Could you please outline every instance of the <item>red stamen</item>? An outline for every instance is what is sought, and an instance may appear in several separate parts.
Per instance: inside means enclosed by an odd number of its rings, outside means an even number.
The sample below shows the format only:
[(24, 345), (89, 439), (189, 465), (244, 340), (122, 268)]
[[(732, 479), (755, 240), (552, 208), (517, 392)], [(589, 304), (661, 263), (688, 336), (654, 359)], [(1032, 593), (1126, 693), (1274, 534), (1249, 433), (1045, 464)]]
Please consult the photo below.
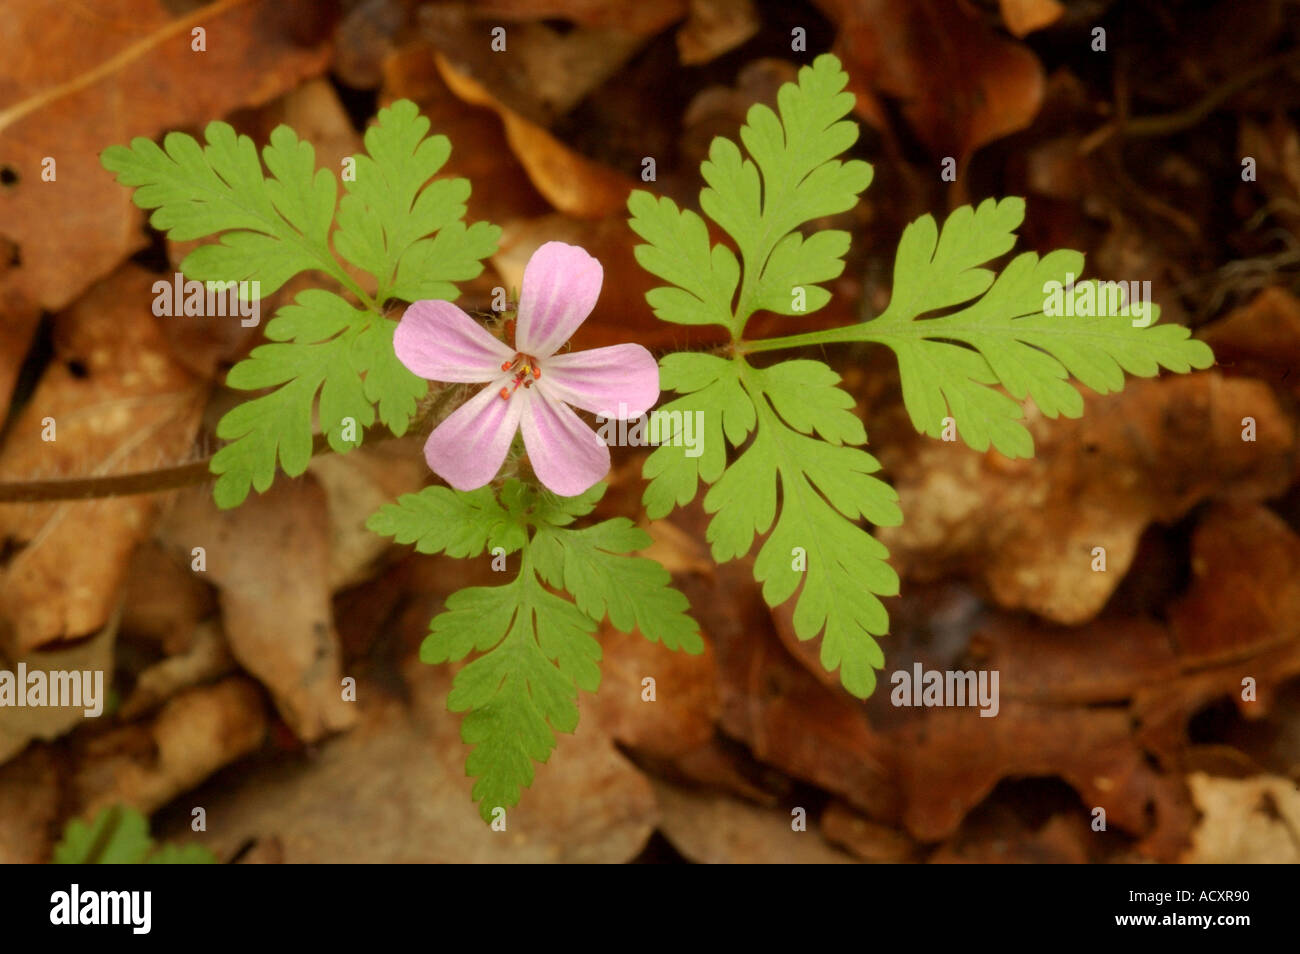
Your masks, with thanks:
[(517, 353), (512, 361), (502, 363), (501, 367), (502, 371), (517, 371), (512, 380), (512, 386), (508, 389), (504, 387), (499, 392), (502, 399), (508, 399), (521, 385), (525, 388), (530, 388), (533, 379), (540, 378), (541, 370), (535, 359), (522, 353)]

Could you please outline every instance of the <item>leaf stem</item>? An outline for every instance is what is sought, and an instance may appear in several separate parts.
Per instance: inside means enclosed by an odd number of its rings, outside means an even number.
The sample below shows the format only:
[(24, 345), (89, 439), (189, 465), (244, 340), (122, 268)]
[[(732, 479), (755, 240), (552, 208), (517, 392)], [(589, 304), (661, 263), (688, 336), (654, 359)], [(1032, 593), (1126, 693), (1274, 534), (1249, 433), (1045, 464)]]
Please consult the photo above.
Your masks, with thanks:
[(377, 299), (371, 298), (356, 281), (351, 278), (335, 258), (331, 255), (328, 260), (332, 268), (326, 271), (337, 281), (356, 296), (365, 308), (375, 314), (383, 317), (384, 313)]
[(793, 335), (749, 341), (738, 341), (735, 346), (736, 353), (740, 355), (834, 343), (846, 343), (867, 340), (869, 336), (861, 323), (840, 327)]

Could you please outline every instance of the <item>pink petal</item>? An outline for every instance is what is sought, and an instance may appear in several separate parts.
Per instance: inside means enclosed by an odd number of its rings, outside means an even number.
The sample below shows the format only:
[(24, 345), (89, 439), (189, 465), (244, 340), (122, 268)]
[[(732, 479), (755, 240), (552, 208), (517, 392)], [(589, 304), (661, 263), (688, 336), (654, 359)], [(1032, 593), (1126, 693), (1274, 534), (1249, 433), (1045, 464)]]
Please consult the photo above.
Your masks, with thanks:
[(552, 355), (567, 341), (591, 312), (599, 295), (603, 279), (602, 265), (582, 248), (558, 242), (548, 242), (539, 247), (525, 267), (517, 319), (516, 346), (519, 351), (540, 358)]
[(499, 395), (500, 386), (509, 382), (509, 376), (504, 376), (478, 393), (437, 426), (425, 444), (425, 457), (431, 470), (457, 490), (468, 491), (485, 485), (494, 478), (502, 465), (519, 424), (524, 402), (518, 396), (504, 401)]
[(502, 375), (501, 363), (512, 360), (514, 352), (492, 335), (456, 305), (443, 300), (427, 300), (413, 303), (407, 308), (394, 333), (394, 350), (399, 360), (413, 373), (425, 379), (446, 382), (488, 382)]
[(610, 466), (610, 456), (607, 444), (566, 405), (547, 396), (544, 391), (534, 388), (526, 392), (521, 425), (524, 441), (532, 466), (539, 480), (552, 491), (563, 496), (576, 496), (584, 492), (606, 475)]
[(648, 350), (638, 344), (624, 344), (608, 347), (556, 355), (542, 361), (543, 375), (538, 383), (549, 395), (570, 405), (613, 419), (624, 419), (637, 417), (649, 410), (658, 400), (660, 392), (657, 362)]

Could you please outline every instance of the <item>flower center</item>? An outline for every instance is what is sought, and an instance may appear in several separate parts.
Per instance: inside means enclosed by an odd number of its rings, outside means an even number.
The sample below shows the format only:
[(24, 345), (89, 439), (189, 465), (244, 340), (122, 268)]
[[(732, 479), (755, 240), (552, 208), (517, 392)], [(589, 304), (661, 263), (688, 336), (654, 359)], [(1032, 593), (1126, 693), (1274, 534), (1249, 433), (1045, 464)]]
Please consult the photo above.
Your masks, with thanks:
[(539, 379), (541, 375), (540, 363), (534, 357), (521, 353), (516, 353), (512, 361), (503, 362), (500, 369), (504, 372), (515, 372), (511, 387), (501, 387), (499, 394), (502, 399), (509, 399), (521, 385), (526, 389), (530, 387), (534, 379)]

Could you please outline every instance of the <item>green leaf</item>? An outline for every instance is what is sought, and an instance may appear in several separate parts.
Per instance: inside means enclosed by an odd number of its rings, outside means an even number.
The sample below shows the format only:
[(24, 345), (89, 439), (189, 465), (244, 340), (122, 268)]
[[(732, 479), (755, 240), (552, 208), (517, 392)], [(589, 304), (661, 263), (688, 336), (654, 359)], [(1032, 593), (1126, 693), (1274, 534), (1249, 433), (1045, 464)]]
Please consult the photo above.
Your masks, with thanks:
[(261, 294), (269, 294), (301, 271), (316, 270), (330, 275), (366, 307), (355, 306), (339, 295), (319, 288), (302, 292), (266, 326), (269, 344), (256, 348), (229, 373), (228, 386), (244, 390), (277, 389), (236, 406), (219, 421), (217, 435), (228, 442), (212, 459), (217, 504), (226, 508), (240, 504), (251, 490), (266, 491), (280, 467), (290, 477), (304, 472), (312, 455), (314, 415), (333, 450), (345, 453), (359, 443), (362, 430), (379, 420), (396, 436), (404, 435), (428, 386), (399, 362), (393, 350), (394, 323), (377, 308), (390, 298), (454, 300), (459, 294), (454, 282), (476, 278), (497, 245), (500, 229), (482, 222), (467, 227), (462, 220), (471, 185), (464, 179), (432, 179), (447, 160), (451, 147), (445, 136), (428, 136), (429, 122), (409, 100), (385, 108), (364, 138), (369, 155), (355, 156), (339, 211), (334, 246), (348, 262), (374, 275), (378, 293), (373, 300), (344, 269), (329, 245), (338, 185), (328, 170), (315, 170), (314, 149), (283, 125), (274, 130), (260, 160), (251, 139), (216, 121), (206, 128), (206, 147), (183, 133), (169, 133), (161, 147), (144, 138), (105, 150), (100, 160), (124, 185), (136, 187), (135, 203), (154, 212), (150, 223), (179, 241), (220, 235), (220, 242), (199, 246), (181, 265), (188, 276), (201, 280), (261, 282)]
[(205, 128), (206, 147), (187, 134), (172, 132), (165, 137), (162, 147), (143, 137), (135, 138), (129, 147), (111, 146), (102, 153), (101, 162), (125, 186), (136, 187), (134, 202), (142, 208), (154, 210), (149, 223), (179, 242), (224, 233), (220, 242), (195, 248), (182, 263), (181, 270), (193, 280), (259, 281), (262, 296), (271, 294), (297, 273), (315, 269), (338, 278), (344, 274), (329, 249), (328, 236), (334, 213), (337, 185), (328, 171), (315, 169), (312, 145), (299, 140), (288, 126), (276, 127), (262, 156), (273, 177), (265, 179), (254, 143), (224, 122), (212, 122)]
[[(648, 639), (698, 654), (704, 646), (684, 596), (672, 588), (669, 573), (651, 559), (626, 555), (651, 543), (648, 535), (623, 517), (576, 530), (570, 524), (592, 511), (607, 488), (600, 483), (579, 497), (564, 498), (508, 478), (497, 492), (489, 486), (466, 494), (438, 487), (407, 495), (371, 516), (368, 527), (424, 551), (471, 558), (496, 545), (522, 551), (518, 574), (506, 585), (469, 587), (450, 594), (420, 649), (420, 659), (429, 664), (461, 661), (472, 653), (478, 656), (456, 675), (448, 702), (450, 710), (464, 713), (461, 738), (473, 748), (465, 769), (477, 779), (473, 792), (484, 820), (492, 820), (493, 810), (517, 804), (521, 789), (532, 783), (535, 762), (546, 762), (555, 744), (555, 732), (573, 732), (578, 722), (577, 691), (595, 692), (600, 682), (600, 645), (592, 635), (606, 614), (620, 631), (640, 630)], [(573, 602), (547, 589), (547, 585), (572, 593)]]
[(655, 288), (647, 294), (647, 300), (660, 320), (690, 325), (719, 324), (730, 329), (734, 322), (731, 305), (739, 279), (740, 268), (733, 251), (721, 245), (710, 246), (707, 226), (695, 212), (680, 209), (670, 198), (655, 199), (649, 192), (635, 190), (629, 195), (630, 227), (649, 244), (635, 246), (634, 254), (639, 264), (649, 272), (670, 282), (672, 286)]
[[(712, 516), (706, 534), (716, 561), (741, 558), (763, 537), (753, 569), (770, 606), (795, 598), (794, 627), (801, 640), (821, 635), (821, 662), (855, 695), (869, 695), (884, 658), (874, 638), (887, 632), (888, 619), (880, 597), (898, 593), (899, 579), (886, 562), (887, 552), (862, 524), (894, 525), (902, 521), (895, 493), (876, 476), (878, 461), (861, 449), (867, 434), (836, 374), (820, 361), (790, 360), (760, 369), (749, 364), (746, 354), (830, 343), (886, 343), (898, 355), (904, 401), (917, 428), (938, 437), (951, 416), (965, 442), (981, 450), (991, 444), (1012, 457), (1034, 452), (1020, 402), (1030, 397), (1047, 416), (1082, 414), (1083, 402), (1070, 377), (1102, 394), (1122, 388), (1125, 372), (1142, 376), (1207, 367), (1214, 357), (1179, 326), (1144, 327), (1159, 315), (1154, 307), (1136, 316), (1069, 318), (1046, 312), (1045, 293), (1051, 282), (1068, 285), (1082, 270), (1083, 256), (1072, 251), (1019, 255), (998, 274), (989, 265), (1012, 249), (1025, 206), (1022, 199), (991, 200), (953, 212), (941, 230), (929, 215), (908, 226), (898, 248), (893, 296), (885, 314), (864, 324), (754, 342), (741, 339), (748, 318), (757, 308), (789, 315), (824, 306), (830, 293), (816, 285), (839, 276), (850, 236), (840, 231), (798, 232), (807, 223), (850, 209), (872, 176), (866, 163), (835, 159), (856, 141), (856, 126), (844, 119), (854, 104), (838, 61), (827, 54), (778, 91), (778, 110), (753, 106), (740, 135), (749, 157), (731, 140), (715, 139), (702, 169), (701, 210), (732, 237), (740, 259), (710, 242), (702, 218), (640, 192), (629, 198), (632, 228), (648, 243), (635, 250), (641, 266), (673, 285), (646, 294), (659, 319), (682, 324), (716, 323), (732, 331), (732, 357), (677, 353), (661, 359), (661, 386), (680, 395), (655, 412), (697, 416), (705, 444), (694, 452), (664, 443), (646, 458), (644, 506), (654, 520), (692, 501), (705, 483), (704, 510)], [(1072, 294), (1100, 294), (1101, 284), (1078, 282)]]
[(714, 514), (706, 533), (716, 560), (738, 559), (749, 552), (757, 535), (769, 534), (755, 559), (754, 574), (769, 605), (776, 607), (799, 592), (794, 614), (795, 634), (804, 641), (822, 634), (821, 661), (828, 671), (839, 669), (842, 685), (856, 696), (867, 697), (875, 686), (874, 669), (883, 665), (883, 656), (874, 638), (888, 631), (888, 616), (878, 597), (898, 594), (899, 579), (887, 562), (887, 550), (857, 523), (861, 519), (878, 526), (894, 526), (902, 521), (895, 491), (873, 475), (880, 468), (876, 459), (853, 444), (865, 442), (865, 432), (847, 421), (853, 400), (837, 386), (838, 376), (821, 362), (797, 361), (762, 370), (745, 367), (741, 380), (757, 411), (758, 423), (753, 441), (703, 498), (705, 511)]
[(376, 301), (382, 304), (392, 296), (409, 301), (433, 299), (455, 300), (459, 293), (453, 282), (473, 279), (482, 272), (482, 260), (495, 253), (501, 229), (481, 222), (467, 228), (462, 221), (471, 184), (464, 178), (432, 179), (449, 157), (452, 148), (446, 136), (427, 136), (430, 124), (411, 101), (402, 100), (379, 112), (376, 123), (366, 131), (364, 142), (368, 154), (354, 157), (354, 176), (344, 179), (346, 194), (340, 203), (335, 247), (344, 258), (377, 277)]
[(572, 594), (578, 608), (595, 621), (607, 616), (616, 629), (628, 633), (638, 630), (650, 641), (663, 643), (667, 648), (695, 654), (703, 652), (703, 642), (694, 621), (686, 614), (689, 604), (685, 596), (672, 587), (669, 572), (652, 559), (624, 555), (650, 546), (651, 537), (626, 518), (616, 518), (579, 530), (546, 528), (539, 531), (533, 544), (538, 571), (547, 582)]
[(442, 229), (436, 236), (416, 242), (405, 252), (398, 265), (396, 279), (390, 292), (391, 296), (407, 301), (434, 299), (454, 300), (459, 292), (453, 282), (466, 281), (477, 277), (484, 270), (482, 261), (496, 252), (500, 236), (500, 227), (479, 222), (467, 227), (462, 222), (454, 222)]
[[(654, 412), (696, 416), (703, 440), (695, 451), (678, 442), (663, 442), (646, 459), (643, 504), (652, 520), (692, 501), (705, 482), (704, 510), (712, 516), (705, 535), (718, 562), (744, 557), (764, 535), (753, 569), (765, 599), (774, 608), (798, 594), (793, 620), (800, 640), (822, 636), (821, 661), (851, 692), (866, 697), (884, 658), (874, 638), (887, 632), (888, 618), (879, 597), (898, 593), (899, 579), (886, 562), (887, 552), (859, 522), (893, 526), (901, 521), (895, 491), (873, 475), (880, 464), (862, 449), (867, 434), (836, 374), (822, 362), (796, 359), (758, 370), (744, 359), (741, 352), (732, 358), (681, 352), (661, 360), (661, 387), (681, 395)], [(797, 231), (803, 224), (851, 209), (873, 176), (869, 164), (836, 159), (857, 140), (857, 125), (845, 119), (854, 102), (838, 60), (826, 54), (778, 92), (778, 111), (754, 105), (740, 134), (749, 158), (731, 140), (715, 139), (701, 171), (708, 185), (701, 193), (701, 208), (735, 240), (744, 274), (729, 251), (716, 246), (710, 258), (707, 231), (699, 217), (641, 192), (630, 197), (631, 227), (649, 243), (636, 249), (641, 266), (677, 286), (652, 290), (646, 297), (661, 319), (686, 324), (713, 322), (729, 328), (738, 340), (750, 315), (758, 308), (786, 315), (814, 311), (828, 302), (830, 293), (817, 285), (840, 275), (850, 238), (846, 232), (825, 229), (806, 236)], [(584, 550), (572, 546), (565, 554), (564, 584), (576, 594), (599, 578), (612, 582), (589, 597), (592, 610), (617, 606), (629, 587)], [(619, 606), (624, 621), (636, 613)], [(739, 452), (729, 463), (728, 445)]]
[(555, 732), (572, 732), (578, 723), (577, 690), (595, 691), (598, 686), (600, 647), (592, 635), (597, 624), (573, 605), (543, 588), (526, 556), (514, 582), (500, 587), (475, 587), (452, 594), (445, 611), (434, 618), (421, 652), (421, 660), (431, 663), (461, 659), (472, 650), (483, 654), (457, 673), (447, 704), (452, 711), (466, 713), (461, 732), (464, 743), (474, 747), (467, 760), (466, 772), (477, 779), (472, 792), (484, 820), (491, 820), (494, 808), (517, 805), (521, 789), (532, 784), (534, 762), (546, 762), (555, 744)]
[[(685, 447), (664, 444), (650, 454), (643, 471), (649, 482), (642, 501), (653, 519), (694, 498), (700, 479), (712, 485), (704, 497), (704, 510), (713, 515), (705, 535), (718, 562), (748, 555), (757, 536), (767, 534), (753, 568), (768, 604), (775, 607), (798, 594), (794, 617), (796, 635), (805, 640), (821, 635), (821, 661), (830, 672), (838, 669), (844, 688), (863, 698), (871, 693), (884, 658), (874, 638), (887, 632), (889, 619), (879, 597), (898, 593), (899, 579), (886, 561), (888, 552), (858, 522), (890, 527), (902, 521), (895, 491), (874, 475), (880, 464), (860, 447), (867, 438), (850, 396), (838, 386), (839, 376), (821, 362), (797, 359), (758, 370), (742, 359), (728, 360), (706, 355), (678, 353), (661, 362), (661, 382), (684, 395), (665, 406), (704, 415), (705, 453), (692, 460)], [(726, 445), (744, 449), (728, 467)]]
[(734, 445), (740, 445), (755, 426), (756, 417), (753, 403), (740, 383), (740, 365), (714, 355), (680, 352), (665, 356), (660, 363), (661, 388), (685, 395), (664, 405), (654, 413), (665, 415), (695, 414), (701, 423), (699, 456), (691, 456), (687, 449), (665, 441), (649, 455), (642, 471), (649, 483), (642, 500), (648, 516), (656, 520), (667, 515), (674, 507), (687, 505), (696, 495), (700, 480), (710, 484), (721, 477), (726, 465), (726, 445), (723, 435)]
[(396, 543), (407, 544), (414, 543), (417, 551), (423, 553), (443, 552), (452, 557), (467, 558), (477, 556), (490, 548), (502, 547), (507, 554), (518, 551), (527, 541), (526, 524), (502, 506), (490, 486), (465, 493), (444, 487), (432, 486), (413, 494), (404, 495), (394, 504), (386, 505), (368, 520), (367, 527), (377, 534), (393, 537)]
[[(816, 311), (829, 300), (829, 293), (817, 285), (841, 274), (850, 236), (842, 231), (821, 231), (806, 239), (795, 230), (810, 221), (851, 209), (872, 178), (871, 165), (858, 160), (841, 161), (836, 158), (857, 140), (857, 125), (843, 118), (853, 109), (854, 95), (844, 91), (848, 78), (836, 58), (826, 53), (799, 71), (797, 84), (785, 84), (778, 93), (778, 113), (759, 103), (751, 108), (740, 134), (750, 159), (729, 139), (715, 138), (701, 172), (708, 185), (700, 194), (701, 209), (733, 238), (744, 266), (742, 279), (735, 255), (723, 246), (710, 247), (707, 227), (697, 214), (637, 191), (629, 197), (630, 227), (649, 244), (636, 247), (638, 263), (672, 285), (650, 291), (646, 297), (660, 319), (683, 324), (721, 324), (739, 338), (752, 312), (762, 309), (786, 315)], [(739, 280), (739, 293), (733, 310), (732, 301)]]
[(217, 436), (229, 442), (212, 457), (211, 470), (218, 478), (213, 494), (219, 506), (232, 507), (242, 502), (251, 486), (261, 493), (273, 482), (277, 463), (289, 477), (302, 474), (311, 460), (313, 439), (312, 414), (319, 394), (319, 424), (333, 450), (345, 452), (359, 445), (363, 429), (375, 423), (374, 398), (387, 410), (394, 431), (403, 431), (415, 407), (415, 392), (424, 393), (428, 385), (372, 345), (365, 347), (366, 338), (391, 339), (391, 322), (351, 305), (335, 293), (314, 289), (300, 293), (293, 304), (283, 307), (267, 326), (266, 333), (275, 343), (259, 346), (231, 370), (226, 383), (241, 390), (277, 389), (232, 408), (218, 423)]
[(77, 818), (68, 821), (61, 840), (54, 848), (53, 863), (60, 864), (136, 864), (145, 862), (152, 848), (147, 819), (140, 812), (126, 806), (114, 805), (101, 810), (89, 824)]
[[(843, 338), (887, 344), (898, 356), (904, 401), (917, 430), (939, 437), (949, 417), (963, 442), (981, 452), (991, 445), (1010, 458), (1033, 456), (1033, 438), (1024, 426), (1021, 402), (1028, 396), (1048, 418), (1082, 416), (1083, 400), (1070, 378), (1103, 395), (1123, 389), (1125, 374), (1154, 377), (1161, 367), (1181, 373), (1210, 366), (1214, 359), (1208, 345), (1191, 338), (1188, 329), (1175, 325), (1157, 325), (1159, 307), (1141, 311), (1117, 307), (1119, 301), (1108, 301), (1103, 313), (1082, 317), (1044, 312), (1052, 307), (1049, 288), (1072, 285), (1075, 296), (1107, 294), (1105, 283), (1076, 281), (1085, 265), (1082, 253), (1060, 249), (1043, 257), (1027, 252), (1014, 257), (998, 275), (982, 266), (1010, 250), (1024, 212), (1023, 199), (1010, 198), (955, 210), (940, 231), (929, 215), (905, 229), (896, 260), (894, 290), (889, 307), (877, 319), (847, 330)], [(921, 317), (926, 313), (957, 306), (957, 310), (935, 317)]]
[(152, 864), (215, 864), (217, 860), (210, 850), (203, 846), (195, 843), (180, 845), (165, 843), (159, 847), (155, 853), (148, 858), (147, 863)]
[(61, 840), (54, 849), (52, 861), (56, 864), (209, 864), (217, 862), (209, 849), (197, 844), (180, 845), (164, 844), (155, 850), (148, 829), (148, 821), (139, 811), (124, 805), (112, 805), (101, 810), (89, 824), (77, 818), (68, 821)]

